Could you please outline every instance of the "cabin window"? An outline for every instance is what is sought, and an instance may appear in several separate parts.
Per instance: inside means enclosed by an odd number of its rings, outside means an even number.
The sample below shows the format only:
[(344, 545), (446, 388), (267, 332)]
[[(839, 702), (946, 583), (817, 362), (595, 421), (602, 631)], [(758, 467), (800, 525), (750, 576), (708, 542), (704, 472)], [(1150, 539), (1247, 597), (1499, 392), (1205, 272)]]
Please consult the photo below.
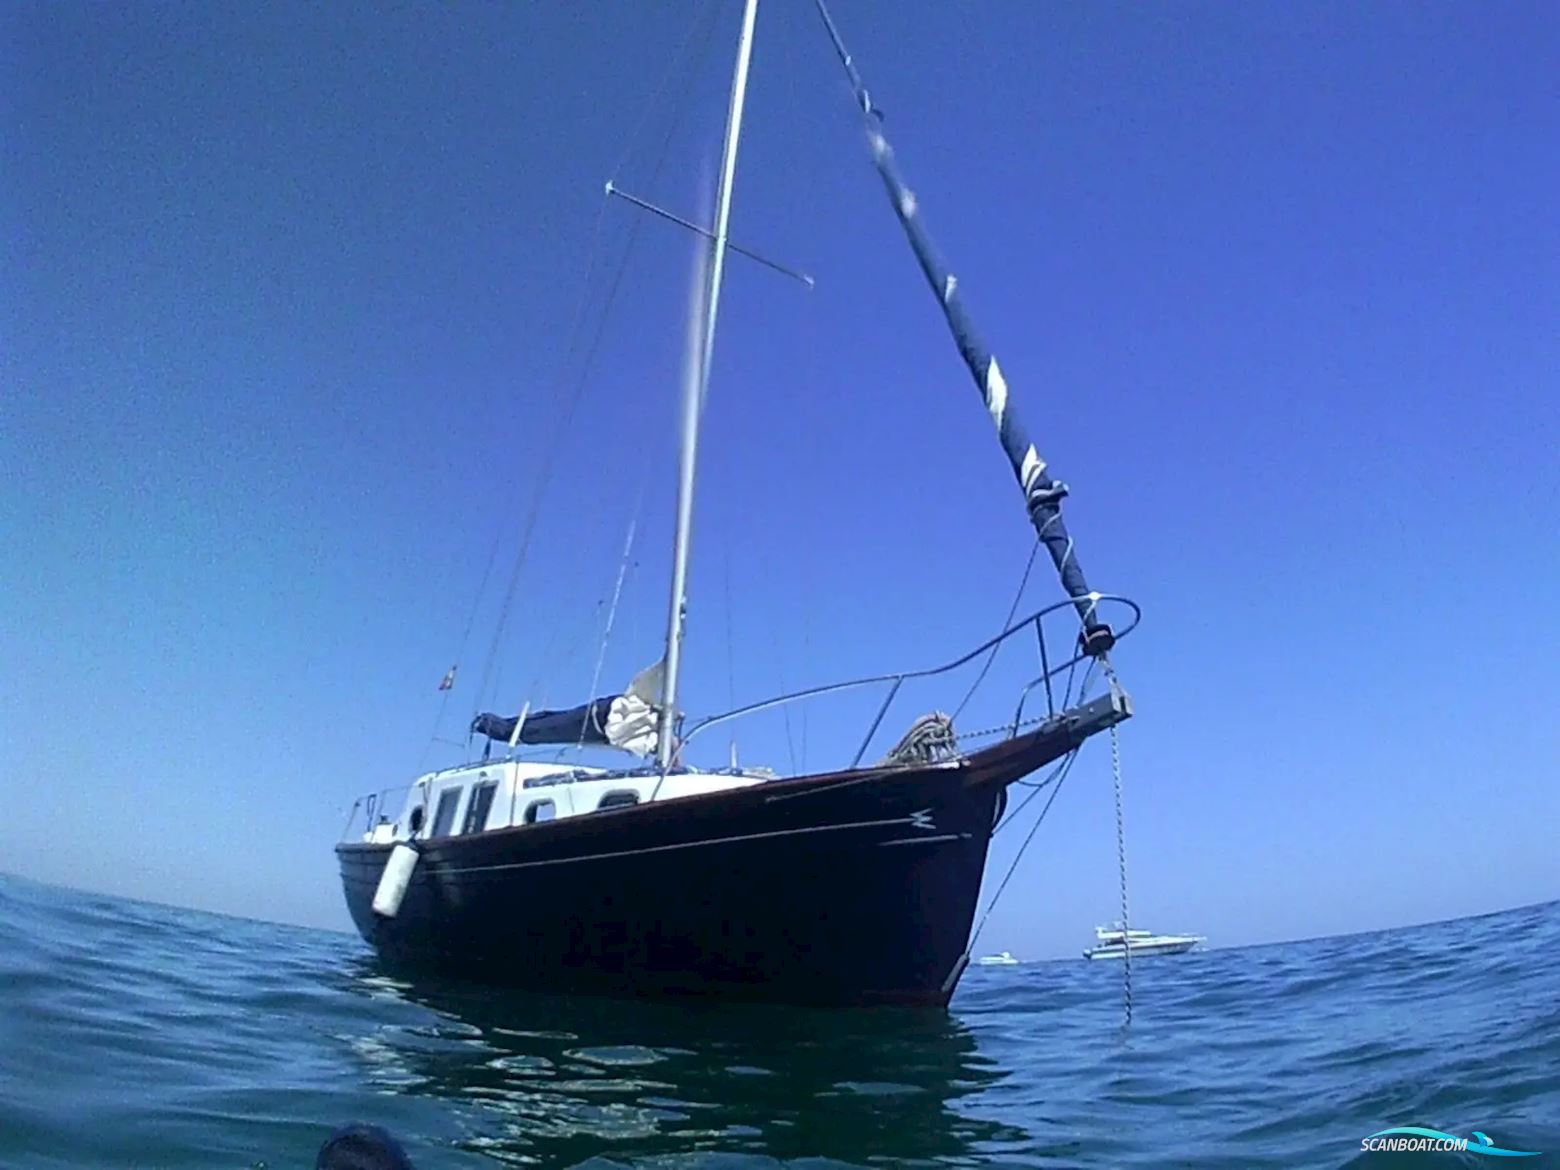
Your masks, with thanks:
[(524, 816), (525, 823), (530, 824), (554, 820), (556, 816), (555, 802), (550, 799), (531, 801), (527, 807)]
[(598, 810), (605, 810), (636, 805), (639, 803), (639, 793), (634, 790), (614, 790), (605, 794), (598, 804)]
[(423, 805), (420, 804), (413, 808), (409, 816), (409, 832), (413, 835), (420, 831), (423, 826), (425, 817), (425, 810)]
[(452, 829), (462, 793), (461, 788), (455, 787), (441, 793), (436, 809), (432, 827), (429, 836), (435, 838), (448, 835)]
[(465, 834), (483, 831), (497, 790), (497, 783), (490, 781), (476, 786), (473, 791), (461, 832)]

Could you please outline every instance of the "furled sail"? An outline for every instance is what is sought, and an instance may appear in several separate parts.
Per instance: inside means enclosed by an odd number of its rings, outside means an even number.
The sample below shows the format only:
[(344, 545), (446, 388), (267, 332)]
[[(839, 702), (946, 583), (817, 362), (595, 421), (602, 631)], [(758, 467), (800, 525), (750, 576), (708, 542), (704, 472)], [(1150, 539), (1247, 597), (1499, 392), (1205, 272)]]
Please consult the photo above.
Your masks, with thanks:
[(815, 0), (864, 116), (873, 160), (916, 258), (938, 301), (962, 356), (980, 392), (1025, 497), (1031, 521), (1054, 562), (1065, 589), (1078, 612), (1083, 625), (1082, 645), (1090, 655), (1104, 654), (1114, 643), (1113, 631), (1096, 615), (1098, 597), (1088, 586), (1061, 513), (1061, 502), (1068, 492), (1065, 485), (1053, 479), (1019, 419), (998, 362), (980, 338), (962, 303), (957, 279), (938, 254), (919, 217), (917, 199), (900, 176), (891, 149), (881, 130), (881, 112), (875, 107), (823, 1)]
[(573, 708), (522, 713), (512, 717), (482, 712), (471, 723), (471, 732), (505, 744), (523, 743), (533, 745), (564, 744), (614, 747), (639, 756), (649, 756), (656, 751), (658, 707), (654, 704), (663, 664), (658, 663), (639, 674), (622, 694), (602, 697)]

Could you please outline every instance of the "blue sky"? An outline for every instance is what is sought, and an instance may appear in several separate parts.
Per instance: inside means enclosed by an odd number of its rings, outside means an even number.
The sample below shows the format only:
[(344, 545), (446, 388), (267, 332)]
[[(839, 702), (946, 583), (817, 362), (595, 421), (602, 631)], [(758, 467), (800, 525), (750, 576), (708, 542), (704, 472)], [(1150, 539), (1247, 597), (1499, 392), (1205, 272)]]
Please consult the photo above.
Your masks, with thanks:
[[(0, 535), (0, 768), (11, 814), (0, 868), (54, 881), (277, 919), (344, 925), (331, 847), (353, 797), (459, 755), (431, 739), (444, 669), (463, 663), (441, 734), (453, 737), (474, 706), (583, 699), (630, 518), (640, 534), (602, 678), (615, 687), (659, 654), (669, 547), (675, 405), (691, 249), (679, 231), (602, 197), (605, 179), (679, 209), (699, 207), (717, 151), (738, 6), (725, 3), (663, 84), (703, 5), (315, 6), (9, 5), (1, 15), (0, 242)], [(1553, 710), (1560, 650), (1560, 219), (1560, 22), (1547, 4), (871, 5), (840, 0), (836, 17), (888, 119), (889, 136), (1046, 457), (1074, 490), (1067, 513), (1094, 586), (1138, 599), (1147, 619), (1116, 657), (1139, 711), (1123, 737), (1135, 918), (1236, 943), (1371, 928), (1556, 898), (1560, 747)], [(789, 687), (949, 660), (999, 628), (1033, 540), (1007, 466), (873, 175), (837, 65), (808, 5), (763, 7), (732, 223), (735, 239), (817, 276), (814, 293), (741, 259), (731, 264), (702, 449), (685, 700), (695, 714)], [(981, 941), (1027, 955), (1073, 954), (1117, 906), (1108, 750), (1088, 750)], [(550, 451), (553, 471), (493, 670), (484, 672), (504, 581)], [(806, 765), (838, 763), (847, 720), (809, 715)], [(789, 768), (800, 726), (743, 741), (743, 760)], [(1058, 596), (1051, 573), (1036, 572), (1031, 608)], [(580, 306), (595, 348), (567, 345)]]

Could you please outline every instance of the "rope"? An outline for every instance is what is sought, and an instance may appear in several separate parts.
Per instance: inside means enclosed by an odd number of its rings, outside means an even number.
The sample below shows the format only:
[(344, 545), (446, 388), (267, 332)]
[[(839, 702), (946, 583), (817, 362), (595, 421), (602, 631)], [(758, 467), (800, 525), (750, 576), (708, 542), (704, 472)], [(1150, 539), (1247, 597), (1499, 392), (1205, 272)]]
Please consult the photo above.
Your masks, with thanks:
[(918, 765), (923, 766), (957, 756), (957, 739), (950, 717), (940, 712), (932, 712), (917, 719), (888, 754), (880, 766), (890, 767)]

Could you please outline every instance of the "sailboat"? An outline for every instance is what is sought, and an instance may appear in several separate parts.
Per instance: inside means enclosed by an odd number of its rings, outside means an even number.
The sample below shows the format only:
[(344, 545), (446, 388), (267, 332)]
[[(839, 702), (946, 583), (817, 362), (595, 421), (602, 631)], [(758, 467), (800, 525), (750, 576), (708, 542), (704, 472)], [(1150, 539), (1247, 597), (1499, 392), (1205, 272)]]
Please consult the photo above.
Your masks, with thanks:
[[(708, 386), (725, 260), (734, 251), (728, 229), (758, 0), (744, 0), (711, 227), (693, 227), (708, 243), (694, 360), (682, 394), (675, 533), (664, 654), (626, 688), (567, 709), (477, 714), (470, 729), (484, 744), (480, 758), (418, 777), (398, 806), (382, 795), (364, 798), (336, 851), (347, 905), (358, 931), (390, 968), (455, 975), (518, 988), (625, 996), (693, 996), (838, 1006), (881, 1004), (946, 1006), (967, 966), (989, 844), (1007, 805), (1008, 791), (1132, 715), (1107, 655), (1139, 618), (1134, 603), (1090, 589), (1061, 511), (1066, 492), (1028, 438), (1003, 373), (965, 310), (957, 280), (935, 251), (883, 133), (882, 121), (822, 0), (816, 4), (863, 116), (872, 161), (994, 426), (1037, 536), (1058, 572), (1066, 597), (1017, 621), (952, 663), (812, 687), (690, 721), (678, 707), (700, 412)], [(883, 696), (854, 756), (833, 770), (781, 776), (767, 769), (693, 764), (701, 732), (786, 705), (865, 692)], [(879, 739), (906, 683), (934, 684), (1017, 643), (1039, 658), (993, 740), (975, 749), (944, 712), (922, 713), (885, 752)], [(623, 753), (631, 761), (614, 766), (524, 758), (524, 745)], [(1109, 679), (1109, 691), (1086, 699), (1070, 685), (1075, 669)]]

